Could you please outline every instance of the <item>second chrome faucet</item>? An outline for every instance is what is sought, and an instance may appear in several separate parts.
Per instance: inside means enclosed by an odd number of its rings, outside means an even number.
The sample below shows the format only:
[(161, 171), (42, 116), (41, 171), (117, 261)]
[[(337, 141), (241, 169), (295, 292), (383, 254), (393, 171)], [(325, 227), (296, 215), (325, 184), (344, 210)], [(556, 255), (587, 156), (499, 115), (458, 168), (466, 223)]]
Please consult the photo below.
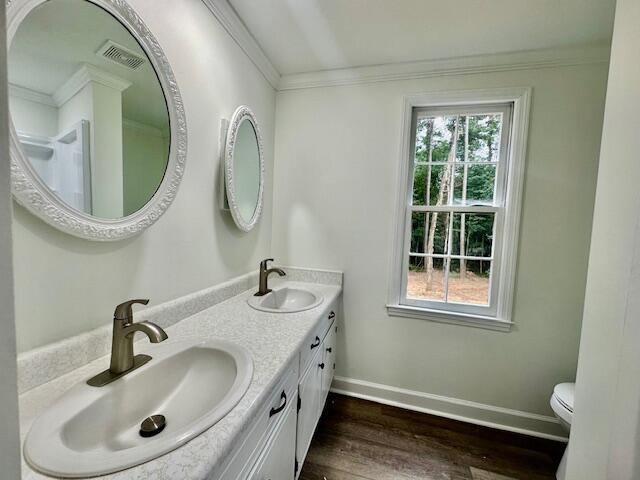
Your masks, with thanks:
[(268, 279), (269, 275), (273, 273), (277, 273), (281, 277), (287, 275), (282, 269), (278, 268), (274, 268), (268, 269), (268, 262), (273, 261), (273, 258), (269, 258), (264, 260), (260, 262), (259, 277), (259, 290), (253, 295), (258, 296), (262, 296), (272, 291), (272, 290), (268, 288)]

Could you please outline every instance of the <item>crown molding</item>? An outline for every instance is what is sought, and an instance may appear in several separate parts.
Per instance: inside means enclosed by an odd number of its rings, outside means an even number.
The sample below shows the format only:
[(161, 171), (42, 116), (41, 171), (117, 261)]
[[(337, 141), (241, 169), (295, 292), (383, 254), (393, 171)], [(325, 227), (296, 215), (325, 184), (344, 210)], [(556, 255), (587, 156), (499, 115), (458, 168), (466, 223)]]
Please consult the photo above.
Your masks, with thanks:
[(259, 70), (270, 85), (277, 90), (280, 80), (280, 74), (273, 65), (262, 49), (228, 1), (229, 0), (203, 0), (203, 2), (239, 46)]
[(549, 49), (476, 56), (462, 57), (450, 59), (400, 63), (339, 69), (287, 75), (281, 76), (278, 91), (312, 88), (364, 84), (452, 75), (461, 75), (508, 71), (559, 67), (598, 63), (609, 63), (610, 46), (598, 45), (578, 48)]
[(15, 84), (9, 84), (9, 96), (23, 99), (29, 101), (42, 104), (47, 106), (58, 107), (54, 100), (51, 96), (45, 93), (40, 92)]
[(90, 82), (97, 83), (121, 92), (127, 89), (131, 84), (131, 82), (102, 70), (90, 64), (85, 63), (64, 83), (55, 91), (52, 97), (58, 107), (63, 105), (75, 95)]

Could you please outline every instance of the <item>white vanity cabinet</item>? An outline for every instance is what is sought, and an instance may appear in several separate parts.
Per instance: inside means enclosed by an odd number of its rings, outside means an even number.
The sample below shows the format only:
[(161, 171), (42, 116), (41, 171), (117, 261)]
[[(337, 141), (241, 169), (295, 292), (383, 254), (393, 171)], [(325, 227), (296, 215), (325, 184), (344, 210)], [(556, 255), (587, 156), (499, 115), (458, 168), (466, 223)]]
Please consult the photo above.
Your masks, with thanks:
[(291, 402), (283, 413), (284, 416), (277, 426), (275, 431), (257, 462), (256, 467), (249, 477), (250, 480), (293, 480), (295, 475), (295, 452), (296, 430), (296, 413), (295, 402)]
[(322, 403), (325, 401), (331, 385), (335, 370), (337, 328), (337, 323), (334, 321), (329, 330), (323, 342), (323, 361), (324, 367), (322, 370), (322, 389), (321, 393)]
[[(294, 474), (295, 462), (295, 435), (298, 376), (298, 364), (297, 359), (287, 367), (285, 376), (276, 385), (267, 399), (260, 407), (259, 413), (250, 425), (247, 432), (233, 452), (230, 459), (222, 469), (223, 473), (218, 477), (213, 477), (222, 480), (247, 480), (261, 479), (260, 474), (271, 471), (272, 457), (282, 462), (285, 449), (291, 458), (288, 469), (292, 479)], [(275, 437), (279, 437), (278, 446), (274, 446)], [(274, 478), (285, 480), (291, 477), (283, 476)], [(288, 437), (285, 442), (280, 435)]]
[(296, 443), (296, 478), (300, 471), (322, 412), (333, 377), (336, 350), (335, 341), (337, 328), (336, 315), (336, 305), (334, 304), (326, 315), (308, 338), (300, 355), (301, 359), (300, 369), (302, 373), (299, 385), (297, 438)]
[[(322, 351), (318, 348), (310, 363), (306, 372), (300, 381), (299, 388), (297, 430), (296, 455), (297, 464), (301, 464), (306, 455), (322, 409), (321, 402), (323, 384), (322, 379), (323, 370), (321, 367), (323, 358)], [(299, 469), (300, 468), (296, 468), (296, 475)], [(322, 346), (321, 342), (318, 347)]]
[(294, 480), (299, 474), (324, 406), (333, 376), (335, 363), (337, 322), (337, 300), (325, 310), (320, 320), (305, 340), (300, 350), (261, 408), (261, 412), (253, 422), (228, 463), (224, 468), (219, 480)]

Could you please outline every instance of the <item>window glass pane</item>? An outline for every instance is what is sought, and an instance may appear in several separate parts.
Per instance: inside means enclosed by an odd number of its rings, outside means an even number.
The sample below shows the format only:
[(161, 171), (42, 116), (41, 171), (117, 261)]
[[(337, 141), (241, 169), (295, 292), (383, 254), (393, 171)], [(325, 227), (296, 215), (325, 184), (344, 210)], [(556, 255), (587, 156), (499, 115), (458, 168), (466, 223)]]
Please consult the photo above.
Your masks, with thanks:
[(411, 240), (410, 252), (417, 253), (424, 253), (426, 235), (429, 228), (428, 222), (429, 218), (429, 214), (425, 212), (413, 212), (412, 215)]
[[(454, 171), (452, 166), (446, 165), (416, 165), (414, 169), (412, 205), (421, 206), (427, 205), (432, 206), (440, 206), (449, 204), (449, 196), (451, 181), (451, 173)], [(455, 196), (461, 195), (457, 190)]]
[(431, 144), (432, 146), (432, 162), (451, 162), (455, 161), (455, 152), (457, 148), (460, 130), (460, 122), (458, 116), (442, 116), (434, 118), (434, 131)]
[(466, 141), (468, 133), (466, 124), (467, 120), (467, 116), (462, 115), (458, 117), (458, 122), (457, 129), (454, 131), (457, 132), (456, 151), (456, 155), (455, 162), (465, 162), (466, 154), (468, 153)]
[(412, 219), (411, 253), (441, 254), (447, 254), (448, 250), (450, 219), (450, 213), (446, 212), (433, 212), (429, 213), (421, 212), (412, 212)]
[(495, 194), (496, 172), (496, 165), (479, 165), (475, 164), (467, 166), (466, 191), (466, 204), (475, 205), (482, 204), (489, 205), (493, 203)]
[(445, 279), (444, 270), (447, 260), (441, 258), (423, 257), (409, 257), (409, 264), (407, 286), (407, 297), (412, 299), (445, 301)]
[(424, 165), (416, 165), (414, 170), (413, 191), (413, 199), (412, 204), (422, 206), (429, 205), (428, 198), (430, 192), (429, 183), (430, 179), (429, 175), (431, 167)]
[(453, 205), (489, 205), (493, 204), (496, 179), (496, 165), (489, 165), (471, 164), (466, 166), (460, 165), (455, 166), (453, 178)]
[[(413, 191), (413, 205), (446, 206), (451, 204), (451, 198), (454, 204), (461, 204), (463, 179), (463, 167), (454, 167), (454, 163), (449, 165), (419, 165), (415, 167)], [(454, 192), (450, 192), (453, 185)], [(484, 204), (492, 202), (481, 202)]]
[(483, 114), (481, 115), (472, 115), (468, 116), (468, 132), (467, 139), (468, 151), (467, 155), (468, 161), (483, 162), (491, 161), (496, 162), (499, 160), (499, 152), (502, 121), (502, 114)]
[(426, 162), (430, 161), (430, 157), (432, 154), (432, 143), (434, 132), (434, 125), (435, 117), (424, 118), (424, 117), (417, 120), (416, 130), (415, 151), (415, 162)]
[(433, 206), (449, 205), (449, 201), (451, 184), (451, 179), (453, 171), (453, 165), (431, 165), (429, 168), (431, 172), (430, 181), (430, 192), (428, 205)]
[[(454, 138), (458, 140), (463, 132), (463, 125), (458, 115), (446, 116), (424, 117), (418, 118), (416, 130), (415, 162), (451, 162), (455, 161), (455, 156), (452, 151), (453, 142)], [(456, 141), (456, 152), (458, 149), (458, 145), (459, 141)]]
[(496, 165), (484, 165), (472, 164), (467, 166), (459, 165), (455, 166), (453, 172), (453, 205), (492, 205), (494, 197), (496, 182)]
[(472, 213), (467, 213), (463, 214), (454, 214), (453, 222), (452, 249), (451, 251), (452, 255), (460, 255), (478, 257), (491, 257), (494, 233), (495, 214), (491, 213), (484, 214)]
[(448, 283), (448, 292), (447, 301), (452, 302), (471, 304), (488, 305), (489, 301), (491, 261), (467, 260), (452, 259), (450, 262), (450, 269)]
[(465, 193), (465, 178), (466, 172), (464, 166), (455, 166), (453, 172), (453, 177), (452, 181), (453, 185), (453, 205), (460, 205), (465, 203), (466, 196)]

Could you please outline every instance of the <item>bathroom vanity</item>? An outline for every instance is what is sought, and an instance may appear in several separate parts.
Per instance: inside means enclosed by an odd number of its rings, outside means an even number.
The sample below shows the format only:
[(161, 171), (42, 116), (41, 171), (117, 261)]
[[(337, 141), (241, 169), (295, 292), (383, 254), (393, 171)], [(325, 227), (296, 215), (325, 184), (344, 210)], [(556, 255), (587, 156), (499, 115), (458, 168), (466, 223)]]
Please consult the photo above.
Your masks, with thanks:
[[(336, 334), (339, 328), (341, 293), (341, 274), (336, 272), (313, 272), (288, 268), (286, 280), (273, 280), (274, 291), (308, 291), (323, 301), (313, 308), (293, 313), (264, 312), (249, 306), (256, 287), (243, 291), (256, 277), (238, 279), (204, 292), (198, 292), (173, 302), (139, 312), (138, 319), (156, 321), (168, 332), (169, 340), (155, 346), (144, 339), (135, 343), (136, 352), (154, 356), (174, 343), (218, 340), (235, 344), (249, 352), (253, 365), (253, 377), (244, 395), (234, 408), (212, 426), (188, 442), (163, 455), (136, 466), (100, 477), (112, 479), (155, 478), (292, 480), (297, 478), (305, 458), (329, 391), (336, 363)], [(46, 411), (69, 389), (85, 382), (108, 364), (108, 356), (104, 356), (27, 391), (21, 395), (21, 423), (23, 438), (39, 415)], [(21, 359), (24, 370), (30, 375), (46, 375), (45, 361), (51, 369), (64, 368), (65, 357), (85, 341), (109, 344), (108, 328), (92, 333), (93, 341), (86, 334), (28, 354)], [(23, 477), (31, 479), (51, 478), (32, 468), (23, 460)], [(167, 430), (155, 436), (171, 435), (168, 418)], [(39, 361), (42, 368), (39, 374), (32, 369)], [(22, 379), (23, 383), (38, 382), (38, 378)], [(154, 358), (139, 370), (153, 366)], [(176, 318), (180, 313), (187, 314), (186, 318)], [(199, 313), (188, 315), (195, 308)]]
[[(83, 308), (104, 319), (104, 327), (21, 355), (18, 361), (24, 478), (197, 479), (295, 479), (305, 457), (324, 404), (334, 373), (341, 273), (272, 268), (263, 259), (259, 274), (248, 274), (221, 285), (172, 301), (133, 313), (132, 305), (149, 301), (139, 297), (118, 298), (114, 317), (94, 300)], [(11, 151), (13, 196), (26, 209), (56, 229), (86, 241), (115, 242), (141, 234), (166, 212), (178, 193), (187, 159), (187, 125), (184, 104), (172, 67), (157, 38), (128, 2), (109, 0), (14, 0), (6, 2), (11, 90)], [(265, 157), (259, 118), (249, 105), (241, 105), (221, 124), (220, 147), (221, 185), (219, 207), (245, 235), (258, 225), (263, 209)], [(180, 280), (161, 275), (154, 264), (153, 275), (176, 291), (183, 292)], [(268, 274), (277, 272), (283, 279), (267, 288)], [(108, 280), (104, 282), (101, 299), (112, 298)], [(134, 332), (146, 333), (134, 343)]]
[(225, 480), (245, 479), (278, 479), (283, 480), (297, 478), (325, 403), (335, 368), (337, 320), (337, 301), (333, 301), (322, 313), (318, 322), (306, 337), (297, 353), (287, 366), (284, 373), (250, 426), (241, 446), (229, 461), (221, 477)]

